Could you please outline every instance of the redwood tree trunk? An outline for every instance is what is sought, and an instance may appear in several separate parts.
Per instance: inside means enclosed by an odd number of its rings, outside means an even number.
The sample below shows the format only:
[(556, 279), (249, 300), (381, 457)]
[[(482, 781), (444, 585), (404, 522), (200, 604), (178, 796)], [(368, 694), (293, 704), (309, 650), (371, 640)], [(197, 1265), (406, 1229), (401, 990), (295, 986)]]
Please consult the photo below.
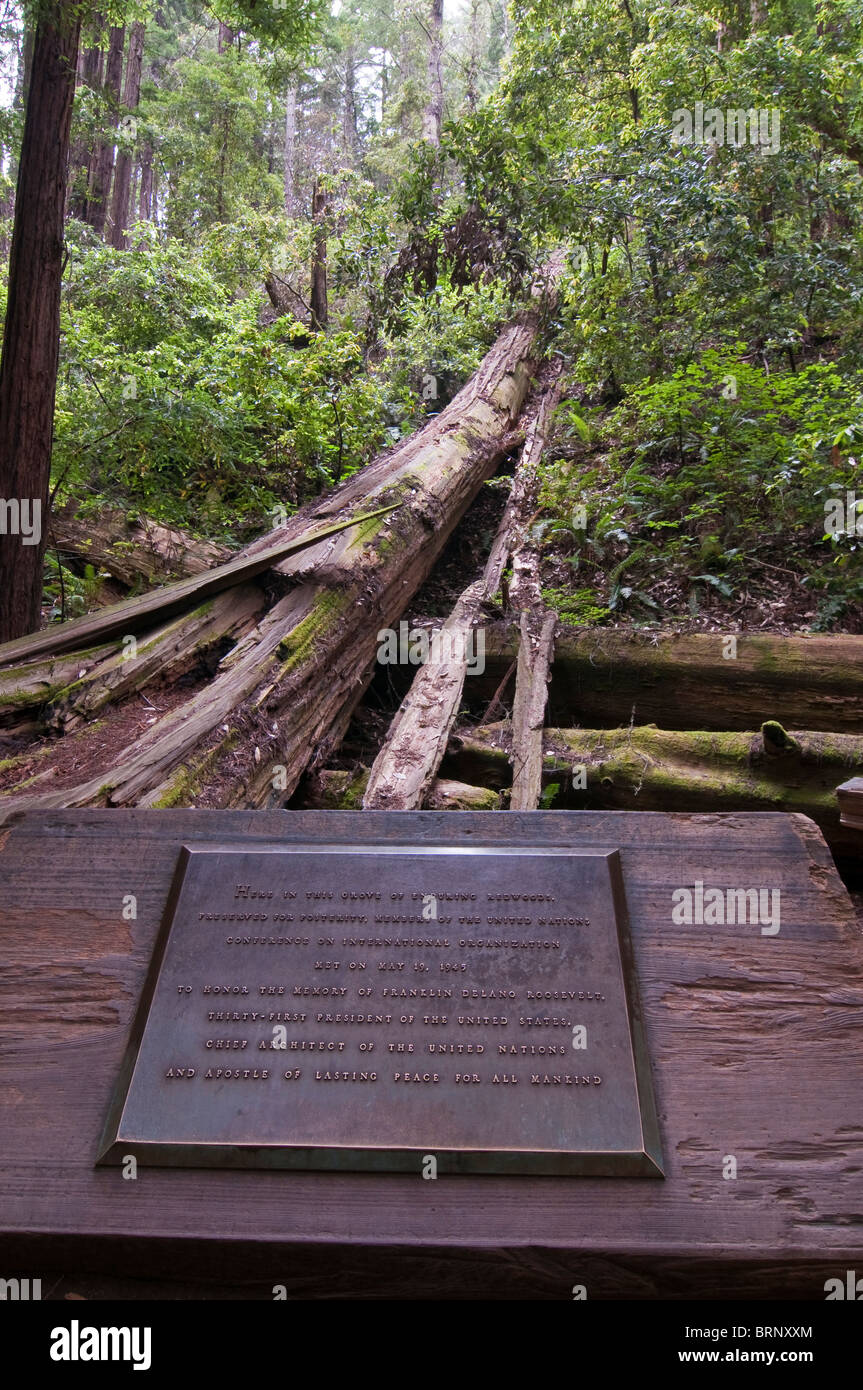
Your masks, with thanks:
[(104, 234), (114, 160), (115, 143), (113, 133), (118, 121), (118, 108), (123, 68), (123, 57), (125, 41), (125, 27), (111, 27), (103, 91), (109, 104), (108, 137), (97, 144), (91, 165), (85, 221), (100, 235)]
[[(35, 36), (19, 168), (9, 270), (8, 301), (0, 363), (0, 499), (29, 504), (31, 523), (38, 503), (40, 524), (27, 535), (0, 533), (0, 641), (6, 641), (39, 628), (58, 359), (60, 295), (63, 259), (63, 232), (69, 138), (81, 21), (76, 8), (58, 1), (43, 7)], [(6, 507), (2, 530), (8, 532), (10, 515)]]
[[(69, 215), (82, 221), (86, 218), (88, 173), (95, 153), (88, 145), (86, 137), (78, 137), (72, 147), (69, 163)], [(84, 49), (79, 66), (78, 80), (80, 85), (95, 90), (101, 86), (104, 73), (104, 53), (98, 42)], [(95, 14), (92, 22), (96, 40), (100, 38), (104, 23), (101, 14)]]
[[(110, 242), (118, 251), (126, 248), (126, 228), (128, 223), (132, 165), (132, 156), (127, 150), (121, 150), (117, 157), (111, 206)], [(123, 106), (126, 112), (132, 112), (139, 106), (145, 27), (142, 22), (135, 22), (130, 31), (123, 99)]]

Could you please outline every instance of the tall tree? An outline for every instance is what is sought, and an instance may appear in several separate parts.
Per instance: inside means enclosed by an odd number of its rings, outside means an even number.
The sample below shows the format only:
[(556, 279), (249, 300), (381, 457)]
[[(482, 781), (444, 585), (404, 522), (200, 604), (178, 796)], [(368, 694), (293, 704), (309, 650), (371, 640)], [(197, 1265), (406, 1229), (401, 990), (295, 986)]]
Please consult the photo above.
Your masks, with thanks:
[[(85, 133), (80, 133), (73, 142), (69, 162), (69, 196), (68, 209), (69, 215), (83, 221), (86, 217), (88, 176), (94, 153), (92, 142)], [(105, 18), (98, 12), (92, 17), (93, 43), (86, 45), (80, 55), (78, 67), (78, 86), (95, 91), (100, 88), (104, 77), (104, 51), (101, 41)]]
[(327, 245), (326, 210), (328, 201), (326, 192), (317, 179), (314, 185), (311, 208), (314, 233), (311, 273), (310, 305), (312, 326), (319, 329), (325, 329), (328, 322)]
[(284, 203), (286, 215), (292, 218), (295, 214), (295, 171), (297, 120), (297, 84), (292, 80), (287, 90), (286, 99), (284, 165)]
[(104, 233), (108, 209), (108, 203), (114, 160), (115, 141), (114, 134), (118, 121), (118, 111), (123, 69), (123, 58), (125, 43), (125, 26), (111, 26), (103, 92), (107, 105), (107, 131), (97, 145), (91, 163), (85, 219), (100, 236)]
[(22, 635), (39, 627), (58, 358), (60, 297), (63, 257), (63, 234), (69, 140), (81, 23), (80, 6), (52, 0), (39, 6), (18, 174), (9, 274), (8, 300), (0, 362), (0, 498), (30, 506), (40, 522), (31, 535), (0, 533), (0, 642)]
[[(120, 149), (117, 156), (111, 205), (110, 224), (110, 242), (118, 250), (124, 249), (126, 244), (126, 229), (128, 222), (132, 164), (132, 155), (127, 149)], [(123, 96), (123, 107), (128, 114), (134, 112), (139, 104), (145, 29), (143, 22), (137, 21), (132, 25), (129, 40)]]
[(423, 139), (435, 147), (440, 145), (444, 103), (442, 63), (443, 51), (443, 0), (431, 0), (427, 33), (429, 42), (428, 65), (428, 96), (423, 115)]

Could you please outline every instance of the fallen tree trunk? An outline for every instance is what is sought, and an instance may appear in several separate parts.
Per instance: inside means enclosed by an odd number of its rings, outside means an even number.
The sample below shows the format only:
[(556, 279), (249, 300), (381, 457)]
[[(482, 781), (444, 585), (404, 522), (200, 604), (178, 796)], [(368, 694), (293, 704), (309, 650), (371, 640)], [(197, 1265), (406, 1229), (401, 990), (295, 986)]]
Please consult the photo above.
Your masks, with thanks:
[[(322, 769), (306, 779), (295, 804), (300, 809), (325, 809), (342, 810), (359, 808), (368, 780), (368, 772), (365, 768), (358, 772), (335, 769)], [(427, 799), (427, 808), (437, 810), (500, 810), (501, 798), (499, 793), (480, 786), (474, 786), (448, 779), (437, 779), (432, 783)]]
[(133, 517), (119, 509), (102, 510), (96, 515), (78, 516), (78, 503), (71, 502), (51, 512), (50, 543), (62, 557), (70, 556), (106, 572), (128, 588), (200, 574), (227, 561), (230, 555), (228, 548), (194, 537), (176, 528), (165, 527), (145, 517)]
[(536, 501), (537, 472), (551, 412), (558, 398), (554, 384), (540, 396), (515, 473), (511, 492), (481, 577), (462, 594), (434, 642), (430, 659), (419, 669), (391, 725), (387, 738), (373, 765), (363, 804), (364, 809), (410, 810), (424, 806), (446, 750), (450, 732), (457, 718), (469, 665), (476, 665), (473, 637), (483, 606), (499, 589), (505, 568)]
[[(808, 731), (787, 733), (776, 721), (767, 721), (759, 732), (668, 731), (651, 726), (609, 730), (545, 729), (542, 778), (546, 793), (554, 786), (553, 808), (698, 812), (745, 811), (798, 811), (814, 819), (836, 853), (859, 851), (859, 836), (841, 827), (836, 788), (853, 771), (863, 771), (863, 737)], [(442, 768), (444, 775), (504, 790), (509, 778), (509, 727), (503, 723), (474, 730), (469, 736), (455, 740)]]
[[(510, 587), (510, 604), (519, 621), (519, 639), (513, 712), (511, 809), (516, 810), (534, 810), (538, 808), (542, 787), (542, 752), (545, 715), (557, 617), (545, 607), (542, 597), (540, 577), (540, 557), (534, 540), (524, 525), (518, 546), (512, 556), (512, 579)], [(529, 466), (535, 480), (545, 439), (538, 435), (532, 442), (533, 452)], [(559, 397), (559, 390), (556, 385), (547, 401), (549, 419)], [(535, 482), (531, 490), (531, 501), (535, 500), (537, 490)]]
[(513, 779), (511, 795), (511, 810), (534, 810), (538, 808), (542, 789), (544, 716), (547, 698), (549, 673), (557, 619), (554, 613), (545, 613), (538, 635), (531, 628), (530, 615), (526, 611), (521, 614), (521, 636), (517, 669), (513, 719), (512, 749)]
[[(23, 806), (142, 805), (260, 805), (285, 803), (306, 766), (324, 758), (344, 732), (353, 708), (373, 670), (379, 630), (396, 622), (481, 486), (518, 440), (514, 427), (531, 379), (538, 315), (528, 313), (503, 332), (474, 377), (445, 410), (416, 435), (275, 534), (248, 549), (232, 563), (232, 582), (271, 567), (296, 583), (221, 661), (213, 679), (187, 703), (164, 715), (130, 747), (117, 750), (107, 766), (81, 784), (34, 798), (13, 798), (1, 803), (6, 814)], [(30, 657), (111, 632), (129, 632), (130, 615), (141, 617), (141, 605), (150, 603), (146, 618), (163, 620), (175, 600), (187, 606), (202, 595), (201, 581), (188, 581), (184, 596), (176, 584), (166, 604), (154, 594), (116, 607), (114, 620), (102, 613), (61, 638), (40, 634), (13, 645)], [(308, 540), (317, 521), (338, 516), (326, 539)], [(303, 546), (303, 558), (278, 558)], [(7, 647), (0, 659), (19, 655)]]
[[(777, 636), (754, 634), (693, 633), (667, 636), (641, 631), (558, 629), (547, 722), (564, 726), (592, 723), (595, 727), (654, 723), (670, 729), (746, 730), (772, 717), (787, 727), (853, 733), (863, 730), (863, 637), (850, 635)], [(517, 653), (517, 635), (511, 626), (499, 624), (486, 630), (486, 674), (470, 688), (479, 699), (489, 698)]]
[(44, 629), (0, 646), (0, 667), (19, 661), (26, 661), (39, 656), (77, 650), (94, 641), (132, 635), (223, 590), (256, 577), (294, 553), (314, 546), (324, 539), (390, 511), (393, 507), (385, 507), (369, 516), (348, 519), (316, 530), (307, 535), (282, 540), (255, 554), (243, 554), (201, 575), (193, 576), (72, 621)]
[(74, 653), (70, 655), (51, 657), (0, 670), (0, 728), (5, 734), (22, 732), (40, 727), (39, 712), (76, 680), (84, 677), (101, 661), (116, 651), (112, 645), (105, 645), (91, 651)]
[(45, 722), (46, 728), (56, 733), (66, 733), (93, 717), (107, 705), (149, 685), (171, 684), (208, 660), (209, 654), (226, 642), (232, 645), (251, 629), (265, 602), (263, 592), (253, 585), (243, 585), (224, 592), (137, 642), (109, 655), (52, 699)]

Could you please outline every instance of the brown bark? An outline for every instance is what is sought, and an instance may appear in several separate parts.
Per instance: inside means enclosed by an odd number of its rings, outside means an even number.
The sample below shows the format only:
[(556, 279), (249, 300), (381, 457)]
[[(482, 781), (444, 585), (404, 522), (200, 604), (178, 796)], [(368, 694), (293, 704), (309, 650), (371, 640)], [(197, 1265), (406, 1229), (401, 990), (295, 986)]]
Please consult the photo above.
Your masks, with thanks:
[[(70, 154), (69, 165), (69, 190), (68, 215), (82, 221), (86, 218), (88, 175), (94, 152), (88, 145), (86, 137), (82, 136), (75, 141)], [(104, 25), (104, 17), (97, 12), (93, 17), (92, 26), (97, 42), (83, 50), (78, 67), (78, 86), (96, 90), (102, 85), (104, 71), (104, 51), (99, 42)]]
[(118, 122), (118, 109), (123, 67), (123, 58), (125, 39), (125, 26), (112, 26), (109, 33), (109, 45), (105, 68), (105, 79), (102, 90), (107, 102), (107, 115), (106, 122), (110, 138), (100, 140), (96, 146), (90, 166), (86, 211), (84, 220), (100, 235), (104, 235), (113, 169), (115, 144), (113, 134)]
[(57, 2), (43, 7), (35, 35), (31, 76), (23, 134), (9, 270), (9, 288), (0, 367), (0, 499), (39, 508), (40, 529), (36, 544), (25, 544), (23, 534), (0, 534), (0, 642), (37, 629), (40, 623), (43, 561), (47, 532), (49, 489), (59, 342), (59, 316), (68, 149), (81, 19), (75, 8)]
[[(128, 151), (120, 149), (117, 156), (111, 207), (109, 239), (112, 245), (119, 250), (126, 249), (126, 229), (128, 224), (132, 166), (132, 156)], [(123, 98), (123, 108), (128, 113), (134, 112), (139, 104), (145, 31), (145, 24), (136, 21), (131, 28), (129, 40)]]
[[(747, 730), (767, 718), (776, 718), (785, 726), (856, 734), (863, 726), (863, 637), (848, 635), (779, 636), (759, 634), (692, 633), (663, 636), (636, 631), (561, 628), (558, 632), (549, 702), (549, 722), (562, 726), (591, 722), (597, 727), (654, 722), (667, 729)], [(491, 695), (518, 652), (513, 628), (502, 626), (486, 629), (486, 674), (472, 687), (478, 696)]]
[(154, 204), (155, 182), (153, 162), (154, 152), (152, 145), (148, 143), (142, 148), (139, 199), (139, 220), (143, 222), (153, 220), (154, 212)]

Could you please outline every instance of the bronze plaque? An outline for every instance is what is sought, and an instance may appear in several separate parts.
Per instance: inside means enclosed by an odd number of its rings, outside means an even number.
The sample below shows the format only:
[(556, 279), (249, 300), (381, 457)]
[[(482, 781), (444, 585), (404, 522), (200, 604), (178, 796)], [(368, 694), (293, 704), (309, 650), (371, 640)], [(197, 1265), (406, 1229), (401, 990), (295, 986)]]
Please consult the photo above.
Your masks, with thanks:
[(658, 1131), (629, 938), (618, 851), (582, 852), (560, 848), (321, 846), (184, 847), (106, 1130), (99, 1163), (120, 1163), (126, 1154), (159, 1165), (639, 1176), (662, 1176)]

